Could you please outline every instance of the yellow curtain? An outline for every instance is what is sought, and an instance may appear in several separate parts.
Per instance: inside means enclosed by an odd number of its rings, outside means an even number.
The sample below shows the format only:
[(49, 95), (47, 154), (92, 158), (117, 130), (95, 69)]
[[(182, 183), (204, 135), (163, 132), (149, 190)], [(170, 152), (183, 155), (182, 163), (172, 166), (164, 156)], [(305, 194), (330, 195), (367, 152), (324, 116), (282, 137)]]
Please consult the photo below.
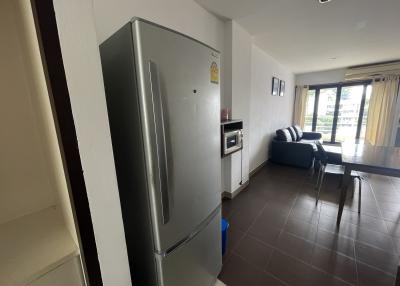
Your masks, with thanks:
[(372, 92), (370, 100), (367, 120), (365, 140), (373, 145), (382, 146), (391, 146), (391, 135), (394, 123), (396, 103), (399, 89), (399, 76), (392, 76), (378, 80), (374, 80), (372, 84)]
[(305, 118), (306, 109), (308, 98), (308, 86), (296, 86), (295, 100), (294, 111), (294, 121), (293, 119), (294, 124), (298, 125), (302, 128), (304, 128)]

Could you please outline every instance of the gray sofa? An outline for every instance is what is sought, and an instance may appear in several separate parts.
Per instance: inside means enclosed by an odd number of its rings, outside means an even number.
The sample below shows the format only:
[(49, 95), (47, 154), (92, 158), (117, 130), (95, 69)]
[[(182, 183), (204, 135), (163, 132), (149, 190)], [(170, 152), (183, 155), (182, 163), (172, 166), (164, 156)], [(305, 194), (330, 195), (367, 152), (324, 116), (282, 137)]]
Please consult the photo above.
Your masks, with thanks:
[(322, 134), (315, 132), (303, 132), (297, 125), (283, 129), (276, 130), (277, 136), (272, 141), (271, 145), (270, 160), (275, 163), (288, 165), (303, 168), (309, 168), (313, 166), (315, 152), (317, 148), (315, 144), (318, 141), (322, 143)]

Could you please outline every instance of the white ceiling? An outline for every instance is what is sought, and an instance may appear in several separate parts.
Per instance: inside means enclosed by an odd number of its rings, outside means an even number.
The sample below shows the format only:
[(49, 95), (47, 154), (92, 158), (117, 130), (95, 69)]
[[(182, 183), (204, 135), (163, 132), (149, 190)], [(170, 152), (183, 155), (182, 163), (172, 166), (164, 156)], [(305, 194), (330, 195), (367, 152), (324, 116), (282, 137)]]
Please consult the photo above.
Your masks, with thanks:
[(210, 11), (224, 18), (233, 19), (246, 29), (254, 38), (254, 42), (261, 48), (295, 73), (301, 73), (339, 68), (370, 63), (400, 59), (400, 0), (334, 0), (326, 4), (319, 4), (317, 0), (195, 0), (201, 5)]

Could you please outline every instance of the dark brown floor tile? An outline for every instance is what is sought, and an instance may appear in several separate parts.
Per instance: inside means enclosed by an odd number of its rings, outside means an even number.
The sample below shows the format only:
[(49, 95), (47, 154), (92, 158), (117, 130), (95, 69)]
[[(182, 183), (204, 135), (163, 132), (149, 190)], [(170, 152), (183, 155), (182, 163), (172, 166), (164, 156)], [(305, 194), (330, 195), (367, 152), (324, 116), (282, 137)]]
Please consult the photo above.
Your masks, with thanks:
[(250, 227), (255, 220), (258, 215), (259, 215), (260, 211), (259, 209), (255, 209), (251, 210), (247, 210), (249, 211), (243, 210), (235, 210), (229, 219), (229, 222), (231, 226), (241, 231), (246, 232)]
[(294, 208), (301, 209), (316, 211), (319, 211), (320, 209), (320, 204), (316, 205), (315, 201), (316, 200), (303, 197), (298, 197), (294, 205)]
[[(333, 217), (337, 217), (338, 211), (338, 205), (336, 204), (334, 205), (326, 203), (322, 203), (321, 205), (321, 209), (320, 211), (322, 215)], [(348, 210), (344, 209), (343, 212), (343, 218), (347, 212), (349, 212)]]
[(264, 213), (266, 213), (269, 215), (285, 215), (287, 216), (292, 208), (292, 205), (285, 202), (283, 202), (279, 201), (275, 199), (273, 200), (268, 202), (265, 207), (264, 209)]
[(348, 222), (360, 226), (360, 227), (380, 232), (385, 233), (387, 233), (387, 229), (384, 221), (382, 218), (378, 218), (366, 215), (360, 215), (356, 212), (352, 212), (352, 213), (348, 212), (342, 219), (342, 221)]
[(368, 265), (358, 262), (357, 263), (358, 278), (359, 284), (357, 285), (364, 286), (393, 286), (395, 281), (394, 277), (387, 274), (378, 270), (368, 266)]
[(259, 222), (261, 221), (264, 225), (271, 226), (278, 228), (283, 228), (287, 220), (290, 209), (288, 208), (281, 207), (277, 205), (273, 205), (267, 204), (265, 208), (262, 212), (257, 218), (258, 223)]
[(300, 220), (294, 219), (290, 216), (284, 228), (284, 231), (291, 234), (309, 241), (314, 242), (316, 238), (317, 230), (317, 226), (313, 224), (307, 223)]
[(309, 183), (305, 183), (300, 189), (300, 191), (299, 195), (303, 197), (307, 198), (311, 200), (315, 200), (316, 198), (316, 193), (315, 184), (313, 183), (314, 184)]
[(305, 264), (286, 255), (277, 251), (275, 251), (272, 256), (271, 261), (266, 270), (289, 285), (302, 286), (338, 285), (348, 285), (335, 278), (309, 265)]
[(355, 248), (356, 256), (357, 260), (367, 264), (375, 267), (385, 272), (395, 275), (397, 272), (397, 268), (399, 260), (398, 255), (394, 255), (392, 254), (370, 246), (357, 242), (356, 241)]
[(314, 244), (285, 232), (280, 235), (280, 236), (277, 242), (276, 247), (280, 249), (281, 251), (302, 261), (309, 262), (311, 259), (314, 247)]
[(273, 251), (273, 248), (269, 247), (250, 236), (246, 235), (240, 242), (234, 252), (238, 254), (242, 257), (247, 261), (259, 268), (264, 269), (268, 263), (271, 255)]
[(282, 193), (297, 193), (299, 190), (299, 184), (298, 182), (285, 179), (269, 177), (272, 179), (266, 184), (266, 190), (273, 193), (277, 194)]
[(363, 228), (359, 228), (358, 231), (356, 240), (365, 244), (369, 244), (377, 248), (379, 248), (388, 252), (394, 252), (395, 248), (392, 241), (392, 238), (388, 235), (381, 233), (369, 230)]
[(340, 254), (336, 252), (332, 251), (316, 246), (314, 250), (311, 262), (312, 265), (342, 279), (347, 282), (352, 284), (356, 284), (357, 280), (356, 261), (346, 256)]
[(275, 245), (278, 238), (281, 232), (281, 229), (265, 224), (263, 220), (259, 219), (261, 220), (256, 220), (256, 221), (249, 230), (249, 232), (248, 233), (265, 243), (266, 243), (270, 245)]
[(318, 224), (319, 217), (319, 213), (318, 211), (305, 209), (299, 208), (294, 208), (296, 207), (292, 208), (289, 218), (300, 220), (306, 223), (314, 224), (314, 225)]
[(354, 241), (351, 239), (343, 237), (333, 233), (322, 230), (318, 230), (317, 235), (316, 243), (321, 246), (325, 247), (331, 250), (336, 251), (343, 254), (354, 258)]
[(336, 221), (336, 217), (331, 217), (323, 215), (321, 215), (319, 221), (318, 227), (319, 229), (335, 233), (339, 235), (344, 236), (351, 238), (355, 238), (357, 235), (358, 229), (357, 225), (351, 224), (344, 221), (341, 222), (340, 227), (337, 227)]
[(247, 211), (253, 212), (257, 212), (258, 210), (262, 210), (265, 205), (267, 202), (267, 200), (263, 194), (257, 193), (252, 190), (248, 189), (248, 190), (242, 192), (232, 200), (232, 206), (233, 210), (239, 210), (249, 212)]
[(218, 278), (227, 285), (232, 286), (255, 286), (278, 285), (284, 285), (266, 273), (261, 270), (254, 267), (239, 256), (232, 254), (232, 256), (228, 262), (224, 266)]
[(293, 205), (295, 202), (297, 198), (297, 194), (295, 193), (285, 193), (271, 194), (270, 192), (269, 197), (270, 195), (269, 200), (270, 201), (274, 204), (278, 204), (290, 209)]

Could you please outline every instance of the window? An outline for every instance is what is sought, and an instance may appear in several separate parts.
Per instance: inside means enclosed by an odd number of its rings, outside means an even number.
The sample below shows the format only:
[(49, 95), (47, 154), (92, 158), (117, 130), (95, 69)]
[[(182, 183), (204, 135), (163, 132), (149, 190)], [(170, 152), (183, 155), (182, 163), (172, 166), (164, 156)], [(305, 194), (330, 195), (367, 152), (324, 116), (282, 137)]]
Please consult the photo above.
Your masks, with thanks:
[(335, 108), (337, 95), (337, 87), (333, 88), (324, 88), (319, 90), (318, 104), (317, 109), (316, 126), (314, 130), (317, 132), (323, 133), (322, 134), (323, 141), (330, 141), (332, 136), (333, 123), (334, 119)]
[(364, 139), (365, 133), (369, 102), (372, 90), (370, 82), (360, 82), (358, 83), (337, 84), (316, 86), (311, 86), (308, 92), (308, 99), (305, 116), (305, 131), (313, 131), (322, 133), (322, 137), (325, 142), (335, 143), (357, 139)]

